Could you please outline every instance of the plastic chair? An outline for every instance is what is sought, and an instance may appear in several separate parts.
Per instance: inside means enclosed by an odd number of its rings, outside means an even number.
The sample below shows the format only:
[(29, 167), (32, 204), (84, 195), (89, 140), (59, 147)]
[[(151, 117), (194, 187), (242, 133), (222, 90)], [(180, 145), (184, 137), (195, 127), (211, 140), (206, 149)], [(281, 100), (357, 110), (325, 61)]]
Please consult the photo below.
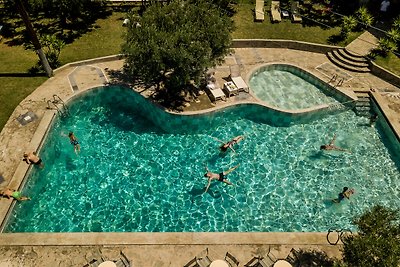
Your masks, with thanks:
[(239, 262), (233, 255), (228, 252), (227, 252), (225, 256), (225, 261), (229, 263), (228, 264), (232, 267), (235, 266), (239, 266)]

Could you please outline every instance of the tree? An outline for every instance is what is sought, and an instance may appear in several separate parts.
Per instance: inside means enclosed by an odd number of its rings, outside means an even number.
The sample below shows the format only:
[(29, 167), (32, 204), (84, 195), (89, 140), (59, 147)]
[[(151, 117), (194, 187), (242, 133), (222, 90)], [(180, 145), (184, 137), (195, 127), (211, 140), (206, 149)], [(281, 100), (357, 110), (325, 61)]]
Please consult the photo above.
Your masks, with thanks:
[(167, 5), (154, 4), (147, 8), (141, 17), (129, 14), (129, 21), (125, 43), (122, 48), (122, 53), (126, 56), (124, 67), (125, 71), (133, 81), (138, 80), (149, 85), (156, 85), (158, 91), (163, 90), (169, 96), (175, 97), (183, 90), (191, 90), (187, 86), (193, 80), (196, 84), (207, 69), (221, 63), (223, 59), (230, 51), (231, 39), (230, 34), (233, 29), (233, 22), (225, 13), (211, 3), (199, 0), (195, 4), (187, 1), (176, 0)]
[(343, 238), (343, 261), (347, 266), (356, 267), (373, 267), (377, 266), (388, 267), (395, 267), (399, 266), (400, 260), (400, 218), (397, 210), (388, 209), (379, 205), (364, 213), (360, 218), (354, 220), (354, 224), (356, 224), (358, 228), (358, 233), (355, 235), (351, 235)]

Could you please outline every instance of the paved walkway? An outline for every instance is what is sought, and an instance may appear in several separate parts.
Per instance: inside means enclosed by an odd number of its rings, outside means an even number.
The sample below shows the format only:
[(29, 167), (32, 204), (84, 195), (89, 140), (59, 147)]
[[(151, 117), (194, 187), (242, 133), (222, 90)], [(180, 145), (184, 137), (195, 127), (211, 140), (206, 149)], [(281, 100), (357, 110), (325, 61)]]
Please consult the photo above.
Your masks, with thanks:
[(349, 44), (346, 47), (346, 49), (352, 52), (361, 56), (365, 56), (368, 55), (371, 50), (377, 47), (378, 43), (378, 40), (374, 35), (367, 31), (366, 31)]
[[(327, 243), (325, 234), (301, 233), (286, 233), (284, 239), (280, 233), (259, 233), (227, 233), (223, 239), (217, 234), (209, 233), (210, 237), (202, 238), (205, 233), (187, 233), (191, 236), (185, 244), (180, 236), (165, 243), (156, 234), (136, 233), (124, 233), (116, 239), (113, 234), (102, 233), (72, 234), (0, 234), (0, 267), (7, 266), (82, 266), (91, 260), (92, 254), (100, 248), (112, 260), (122, 249), (136, 266), (181, 266), (208, 246), (220, 259), (228, 250), (240, 260), (242, 266), (255, 255), (264, 253), (272, 247), (280, 257), (285, 257), (292, 247), (297, 247), (323, 250), (330, 256), (340, 257), (339, 246), (332, 246)], [(0, 134), (0, 167), (6, 180), (0, 186), (18, 188), (23, 176), (27, 168), (25, 163), (21, 162), (21, 157), (24, 151), (35, 150), (43, 134), (36, 136), (44, 121), (49, 119), (47, 103), (56, 94), (65, 100), (90, 88), (119, 81), (123, 62), (119, 60), (110, 60), (106, 62), (93, 62), (78, 66), (65, 67), (39, 87), (17, 107)], [(303, 68), (328, 83), (334, 73), (340, 70), (329, 62), (328, 58), (323, 54), (279, 48), (238, 48), (234, 54), (227, 57), (225, 63), (216, 69), (216, 77), (221, 85), (227, 80), (230, 72), (229, 66), (239, 64), (242, 77), (248, 77), (252, 70), (268, 63), (287, 63)], [(339, 89), (351, 94), (353, 88), (373, 88), (380, 90), (400, 91), (399, 89), (369, 73), (354, 73), (345, 71), (349, 77)], [(24, 125), (20, 123), (20, 116), (32, 111), (38, 118)], [(12, 200), (0, 199), (0, 218), (4, 217)], [(226, 102), (217, 102), (217, 108), (238, 100), (244, 93), (238, 96), (233, 97)], [(138, 242), (138, 236), (146, 236), (148, 243)], [(73, 247), (67, 240), (78, 240)]]

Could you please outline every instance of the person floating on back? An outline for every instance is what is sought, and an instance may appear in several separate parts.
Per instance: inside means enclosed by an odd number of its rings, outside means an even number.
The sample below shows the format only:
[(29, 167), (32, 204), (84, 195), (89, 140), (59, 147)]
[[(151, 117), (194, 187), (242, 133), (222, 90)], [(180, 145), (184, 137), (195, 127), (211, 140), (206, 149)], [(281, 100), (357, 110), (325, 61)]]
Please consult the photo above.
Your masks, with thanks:
[(33, 164), (42, 168), (44, 167), (44, 165), (41, 159), (37, 156), (36, 152), (31, 152), (27, 153), (24, 153), (23, 158), (24, 156), (23, 161), (24, 161), (28, 164)]
[(6, 189), (4, 192), (0, 193), (3, 196), (9, 199), (12, 198), (17, 199), (15, 200), (21, 201), (30, 200), (30, 198), (25, 196), (21, 196), (23, 195), (18, 191), (11, 189)]
[(232, 183), (226, 179), (226, 175), (228, 174), (237, 168), (240, 164), (237, 165), (224, 172), (218, 173), (220, 174), (216, 173), (210, 172), (206, 165), (206, 167), (205, 167), (207, 172), (203, 176), (208, 178), (208, 183), (205, 190), (206, 193), (210, 186), (212, 180), (217, 180), (221, 182), (223, 182), (229, 185), (232, 185)]
[(320, 150), (334, 150), (338, 151), (351, 152), (347, 150), (336, 146), (335, 147), (334, 143), (336, 139), (336, 134), (334, 134), (334, 136), (332, 140), (331, 140), (329, 144), (322, 145), (320, 146)]
[(235, 150), (233, 148), (234, 145), (239, 143), (242, 139), (243, 141), (244, 136), (237, 136), (233, 138), (233, 139), (226, 143), (219, 140), (217, 140), (221, 142), (224, 144), (220, 146), (220, 150), (223, 152), (225, 152), (229, 149), (228, 148), (235, 152)]
[(352, 195), (356, 192), (355, 191), (354, 189), (349, 189), (348, 187), (344, 187), (342, 192), (338, 194), (338, 198), (336, 199), (331, 200), (336, 203), (340, 203), (345, 198), (349, 199), (351, 195)]

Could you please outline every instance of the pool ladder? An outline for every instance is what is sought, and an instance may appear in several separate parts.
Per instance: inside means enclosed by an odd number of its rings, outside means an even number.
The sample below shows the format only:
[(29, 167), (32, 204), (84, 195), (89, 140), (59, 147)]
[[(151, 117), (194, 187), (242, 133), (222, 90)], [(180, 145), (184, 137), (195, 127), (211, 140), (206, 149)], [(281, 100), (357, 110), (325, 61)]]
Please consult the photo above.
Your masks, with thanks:
[(59, 114), (63, 117), (65, 117), (69, 115), (70, 114), (69, 111), (64, 102), (58, 95), (54, 94), (52, 99), (47, 100), (47, 109), (56, 109)]
[[(339, 78), (337, 74), (334, 74), (331, 79), (330, 79), (328, 83), (332, 83), (336, 82), (338, 78)], [(337, 83), (335, 86), (336, 87), (341, 86), (343, 84), (344, 80), (344, 78), (341, 78)]]

